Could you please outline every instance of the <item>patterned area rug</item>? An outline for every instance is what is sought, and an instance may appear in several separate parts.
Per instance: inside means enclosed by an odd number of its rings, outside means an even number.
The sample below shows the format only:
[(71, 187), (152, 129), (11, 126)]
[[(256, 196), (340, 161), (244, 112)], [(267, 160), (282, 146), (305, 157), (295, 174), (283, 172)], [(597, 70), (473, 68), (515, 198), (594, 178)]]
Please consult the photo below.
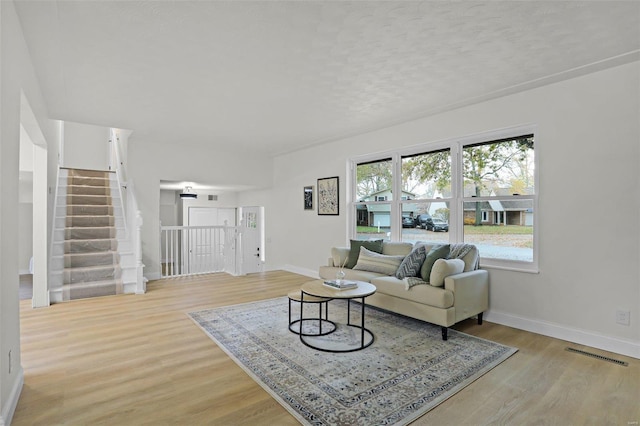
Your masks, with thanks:
[[(311, 349), (303, 344), (299, 336), (288, 330), (288, 299), (283, 297), (251, 303), (224, 307), (190, 313), (190, 317), (241, 367), (304, 425), (404, 425), (416, 419), (459, 391), (515, 353), (516, 349), (451, 330), (447, 341), (442, 341), (440, 327), (366, 306), (366, 326), (375, 336), (374, 344), (358, 352), (334, 354)], [(334, 300), (329, 303), (329, 319), (338, 323), (337, 339), (361, 338), (359, 333), (344, 332), (346, 320), (346, 301)], [(361, 305), (352, 302), (351, 309), (352, 321), (358, 322)], [(305, 304), (304, 314), (317, 314), (317, 308), (308, 308)], [(304, 321), (306, 332), (318, 321)], [(294, 303), (294, 320), (299, 314), (299, 303)], [(330, 341), (333, 333), (323, 337)]]

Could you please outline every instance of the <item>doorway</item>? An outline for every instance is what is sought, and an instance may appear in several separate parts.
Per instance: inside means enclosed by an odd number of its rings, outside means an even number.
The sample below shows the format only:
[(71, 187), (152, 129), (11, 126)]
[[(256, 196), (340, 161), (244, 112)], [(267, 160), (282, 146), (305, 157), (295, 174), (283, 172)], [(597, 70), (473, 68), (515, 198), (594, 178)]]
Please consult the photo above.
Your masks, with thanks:
[(240, 207), (240, 214), (241, 220), (240, 224), (242, 237), (242, 270), (243, 274), (257, 273), (263, 271), (265, 259), (264, 240), (264, 207)]
[(28, 265), (28, 275), (31, 275), (32, 289), (32, 307), (39, 307), (49, 306), (50, 302), (48, 287), (48, 233), (47, 229), (48, 199), (48, 158), (47, 143), (26, 97), (22, 92), (21, 97), (20, 124), (20, 173), (19, 184), (22, 191), (19, 201), (26, 208), (30, 203), (31, 215), (20, 215), (19, 227), (26, 232), (29, 229), (31, 237), (28, 241), (24, 240), (20, 241), (18, 249), (21, 254), (21, 269), (24, 264)]

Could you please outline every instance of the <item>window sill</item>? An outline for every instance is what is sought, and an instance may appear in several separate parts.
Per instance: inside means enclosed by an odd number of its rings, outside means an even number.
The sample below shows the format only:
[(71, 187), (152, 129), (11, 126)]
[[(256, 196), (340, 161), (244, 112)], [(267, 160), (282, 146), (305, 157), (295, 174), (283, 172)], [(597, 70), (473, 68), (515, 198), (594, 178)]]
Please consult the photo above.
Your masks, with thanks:
[(532, 263), (522, 262), (506, 261), (502, 261), (494, 259), (484, 259), (480, 258), (480, 269), (492, 269), (501, 270), (524, 273), (537, 274), (541, 273), (538, 267)]

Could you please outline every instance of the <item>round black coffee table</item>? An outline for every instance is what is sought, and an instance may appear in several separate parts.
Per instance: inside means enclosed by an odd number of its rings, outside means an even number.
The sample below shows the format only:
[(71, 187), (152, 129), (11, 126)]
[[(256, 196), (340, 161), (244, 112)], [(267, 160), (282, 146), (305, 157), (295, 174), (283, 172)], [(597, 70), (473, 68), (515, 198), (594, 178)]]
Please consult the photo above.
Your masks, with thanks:
[[(376, 287), (368, 282), (356, 281), (358, 287), (354, 288), (341, 290), (328, 287), (324, 284), (324, 280), (316, 280), (305, 283), (301, 287), (300, 293), (301, 307), (301, 318), (305, 304), (308, 299), (316, 298), (343, 299), (347, 301), (347, 323), (339, 326), (355, 329), (360, 335), (360, 342), (355, 345), (342, 345), (329, 341), (312, 341), (314, 337), (325, 336), (330, 337), (337, 329), (337, 327), (329, 333), (324, 332), (320, 329), (318, 333), (313, 334), (309, 333), (302, 334), (302, 323), (300, 323), (300, 339), (302, 343), (311, 348), (327, 352), (337, 353), (350, 352), (361, 350), (371, 345), (374, 340), (374, 336), (372, 332), (365, 327), (365, 298), (376, 292)], [(351, 322), (351, 301), (355, 299), (359, 299), (361, 303), (361, 315), (359, 324), (355, 324)], [(335, 324), (332, 320), (331, 324)]]
[[(305, 304), (318, 304), (318, 318), (302, 318), (302, 306), (300, 309), (300, 318), (292, 321), (292, 302), (297, 302), (302, 305), (301, 293), (299, 290), (295, 290), (288, 293), (289, 305), (289, 330), (296, 334), (301, 334), (301, 322), (313, 322), (317, 321), (319, 325), (319, 333), (310, 334), (315, 336), (320, 335), (324, 335), (335, 331), (336, 326), (333, 322), (328, 320), (328, 302), (332, 299), (321, 297), (307, 296), (304, 301)], [(322, 313), (324, 304), (324, 319)], [(322, 330), (324, 325), (325, 331)]]

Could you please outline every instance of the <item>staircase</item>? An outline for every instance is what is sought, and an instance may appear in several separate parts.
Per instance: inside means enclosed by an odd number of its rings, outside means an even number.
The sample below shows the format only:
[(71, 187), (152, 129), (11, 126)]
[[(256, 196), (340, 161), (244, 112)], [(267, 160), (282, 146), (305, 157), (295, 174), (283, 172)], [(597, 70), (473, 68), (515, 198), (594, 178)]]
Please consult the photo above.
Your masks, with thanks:
[(51, 302), (57, 302), (92, 297), (120, 294), (126, 291), (125, 286), (130, 285), (131, 267), (133, 261), (133, 253), (128, 249), (119, 189), (114, 174), (109, 172), (75, 169), (61, 169), (58, 188), (51, 271)]

